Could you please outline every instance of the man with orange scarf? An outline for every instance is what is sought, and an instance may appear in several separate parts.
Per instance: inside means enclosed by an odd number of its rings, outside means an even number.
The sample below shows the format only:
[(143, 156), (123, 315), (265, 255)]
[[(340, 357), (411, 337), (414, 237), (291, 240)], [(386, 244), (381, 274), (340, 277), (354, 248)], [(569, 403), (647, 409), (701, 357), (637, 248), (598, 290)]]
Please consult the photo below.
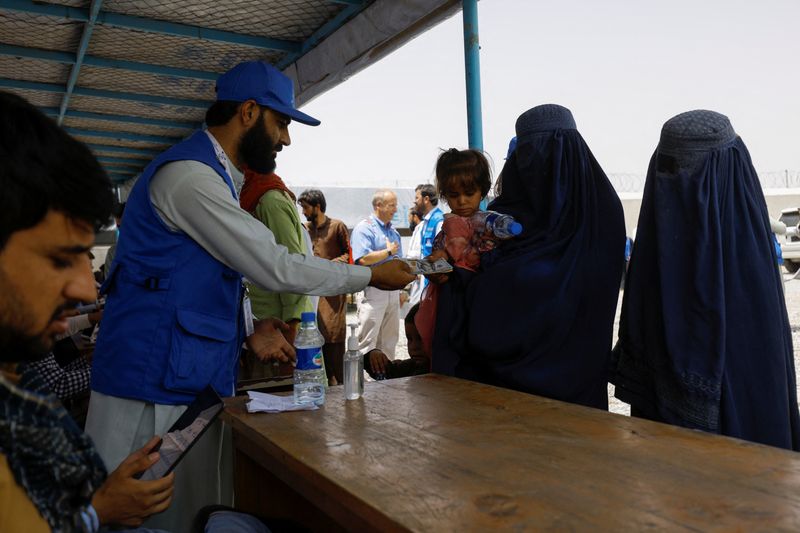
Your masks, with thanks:
[[(285, 246), (289, 253), (308, 254), (307, 240), (295, 205), (296, 197), (276, 173), (263, 174), (245, 168), (243, 185), (240, 195), (240, 206), (272, 231), (278, 244)], [(253, 313), (257, 319), (274, 317), (286, 322), (290, 327), (284, 333), (289, 343), (293, 343), (300, 321), (301, 313), (314, 310), (310, 296), (300, 294), (271, 292), (261, 289), (252, 283), (248, 283)], [(245, 360), (242, 379), (266, 377), (274, 375), (272, 365), (261, 363), (254, 356)]]

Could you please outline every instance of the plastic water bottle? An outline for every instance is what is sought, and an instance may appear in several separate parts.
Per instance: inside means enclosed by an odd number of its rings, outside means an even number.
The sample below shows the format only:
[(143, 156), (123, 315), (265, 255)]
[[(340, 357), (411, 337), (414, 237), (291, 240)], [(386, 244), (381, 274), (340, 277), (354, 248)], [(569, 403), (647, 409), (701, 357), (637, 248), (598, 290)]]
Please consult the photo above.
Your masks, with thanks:
[(326, 381), (326, 376), (323, 363), (322, 347), (325, 341), (317, 327), (316, 320), (316, 314), (312, 312), (304, 312), (301, 316), (301, 324), (294, 343), (297, 360), (293, 376), (294, 388), (293, 386), (294, 400), (295, 404), (313, 404), (320, 405), (324, 404)]
[(477, 211), (471, 218), (472, 223), (479, 233), (490, 232), (498, 239), (508, 239), (516, 236), (522, 233), (522, 225), (514, 220), (512, 216), (491, 211)]
[(344, 392), (346, 400), (355, 400), (359, 398), (363, 395), (364, 382), (363, 371), (363, 356), (358, 350), (358, 339), (355, 331), (358, 324), (350, 324), (351, 331), (347, 343), (347, 351), (344, 355)]

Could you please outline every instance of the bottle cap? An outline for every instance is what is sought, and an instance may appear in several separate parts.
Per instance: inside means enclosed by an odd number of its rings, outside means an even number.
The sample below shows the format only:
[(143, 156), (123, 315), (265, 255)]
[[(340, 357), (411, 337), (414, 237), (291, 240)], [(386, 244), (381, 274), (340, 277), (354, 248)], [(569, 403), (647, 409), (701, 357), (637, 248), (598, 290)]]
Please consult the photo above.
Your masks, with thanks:
[(514, 222), (509, 225), (508, 229), (509, 231), (512, 235), (516, 236), (522, 233), (522, 226), (519, 222)]
[(316, 314), (313, 312), (305, 312), (301, 313), (301, 321), (304, 322), (315, 322), (316, 320)]
[(347, 341), (347, 351), (358, 351), (358, 338), (356, 333), (356, 329), (359, 324), (356, 323), (347, 325), (351, 328), (350, 335)]

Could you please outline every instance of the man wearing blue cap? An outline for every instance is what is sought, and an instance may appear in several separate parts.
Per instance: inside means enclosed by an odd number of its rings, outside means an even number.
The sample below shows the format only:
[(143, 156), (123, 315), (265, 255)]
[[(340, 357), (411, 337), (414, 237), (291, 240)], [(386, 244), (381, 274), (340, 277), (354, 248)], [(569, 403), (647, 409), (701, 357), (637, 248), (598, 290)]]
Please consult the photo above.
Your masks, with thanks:
[[(291, 143), (288, 128), (292, 120), (315, 126), (319, 121), (295, 109), (292, 81), (266, 62), (241, 63), (217, 79), (217, 100), (206, 113), (207, 131), (200, 131), (158, 156), (142, 173), (126, 203), (126, 226), (102, 291), (107, 294), (106, 312), (94, 355), (91, 402), (86, 426), (107, 466), (112, 468), (153, 435), (162, 435), (204, 388), (210, 385), (222, 396), (233, 396), (240, 348), (244, 339), (259, 358), (288, 361), (295, 353), (279, 332), (287, 326), (278, 320), (264, 320), (253, 325), (242, 286), (242, 277), (267, 290), (326, 296), (360, 291), (367, 285), (397, 290), (414, 279), (402, 262), (395, 261), (370, 268), (331, 262), (310, 256), (288, 254), (264, 225), (240, 208), (231, 175), (231, 166), (266, 174), (274, 171), (277, 152)], [(223, 454), (223, 428), (218, 422), (198, 441), (177, 469), (173, 506), (146, 524), (175, 532), (187, 531), (197, 509), (209, 504), (230, 503), (230, 452)]]

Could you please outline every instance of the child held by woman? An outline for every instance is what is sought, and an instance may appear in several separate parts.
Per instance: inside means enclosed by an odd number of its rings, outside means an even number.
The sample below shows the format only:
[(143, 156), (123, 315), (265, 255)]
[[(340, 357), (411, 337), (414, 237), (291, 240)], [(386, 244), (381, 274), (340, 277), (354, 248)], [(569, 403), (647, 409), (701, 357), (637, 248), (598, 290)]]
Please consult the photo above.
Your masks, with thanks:
[[(477, 150), (460, 150), (452, 148), (440, 154), (436, 164), (436, 187), (438, 195), (446, 202), (451, 210), (450, 214), (445, 215), (442, 229), (434, 242), (434, 250), (428, 259), (432, 261), (443, 258), (455, 267), (476, 271), (480, 264), (480, 253), (494, 247), (493, 239), (480, 228), (475, 227), (472, 218), (480, 209), (481, 200), (487, 195), (491, 187), (491, 176), (489, 164), (485, 156)], [(428, 276), (433, 283), (428, 285), (422, 298), (419, 311), (414, 320), (427, 353), (432, 354), (432, 342), (436, 317), (436, 308), (438, 296), (438, 284), (447, 280), (446, 274)]]

